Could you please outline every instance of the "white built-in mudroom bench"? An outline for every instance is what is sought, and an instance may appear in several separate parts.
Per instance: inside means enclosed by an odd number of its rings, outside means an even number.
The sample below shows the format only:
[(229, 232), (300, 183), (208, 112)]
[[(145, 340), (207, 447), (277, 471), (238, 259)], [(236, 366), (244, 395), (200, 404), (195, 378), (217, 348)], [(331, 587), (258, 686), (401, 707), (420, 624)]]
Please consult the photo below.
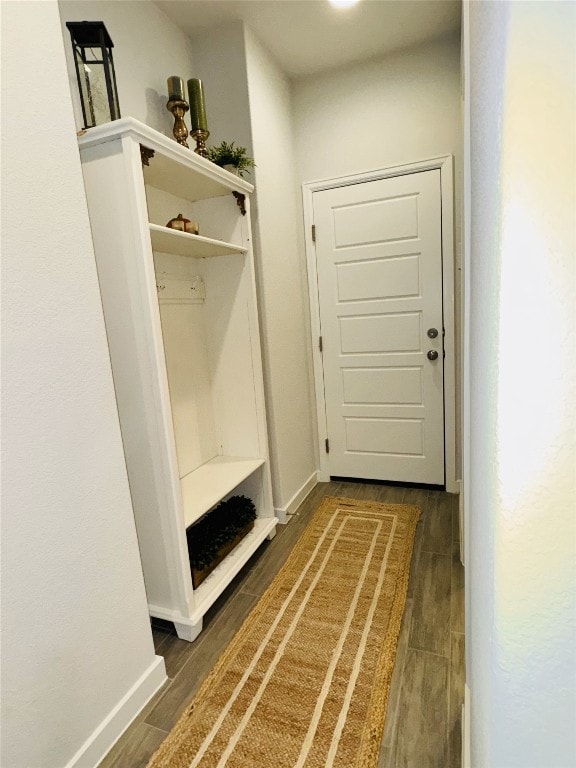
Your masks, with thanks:
[[(130, 117), (86, 130), (79, 142), (120, 422), (150, 614), (175, 623), (178, 636), (192, 642), (202, 630), (203, 615), (266, 538), (274, 537), (276, 523), (272, 501), (250, 218), (250, 184)], [(253, 528), (197, 588), (193, 588), (187, 543), (187, 530), (218, 503), (236, 494), (252, 499), (258, 515)], [(165, 224), (179, 214), (199, 224), (198, 236), (168, 228)]]

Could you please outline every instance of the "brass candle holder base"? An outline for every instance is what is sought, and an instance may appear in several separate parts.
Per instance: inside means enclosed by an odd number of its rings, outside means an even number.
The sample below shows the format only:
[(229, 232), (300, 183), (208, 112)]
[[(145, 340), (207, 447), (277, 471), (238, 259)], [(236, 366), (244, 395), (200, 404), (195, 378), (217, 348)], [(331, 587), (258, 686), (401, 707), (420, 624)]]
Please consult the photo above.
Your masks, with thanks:
[(167, 103), (166, 108), (173, 114), (174, 118), (173, 135), (177, 143), (189, 149), (189, 146), (187, 142), (188, 132), (184, 119), (185, 113), (189, 110), (189, 106), (186, 101), (177, 99), (170, 99)]
[(205, 143), (206, 140), (210, 135), (208, 130), (195, 129), (197, 130), (192, 131), (190, 135), (195, 139), (196, 143), (196, 147), (193, 151), (203, 157), (207, 157), (208, 153)]

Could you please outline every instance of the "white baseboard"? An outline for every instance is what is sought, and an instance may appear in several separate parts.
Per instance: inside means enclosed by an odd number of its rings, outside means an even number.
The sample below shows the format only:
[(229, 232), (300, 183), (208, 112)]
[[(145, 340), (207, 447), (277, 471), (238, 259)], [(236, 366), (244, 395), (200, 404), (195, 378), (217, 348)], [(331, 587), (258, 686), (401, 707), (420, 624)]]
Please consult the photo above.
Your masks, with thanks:
[(154, 661), (146, 671), (118, 703), (92, 734), (68, 763), (65, 768), (95, 768), (152, 697), (160, 688), (167, 678), (163, 657), (156, 656)]
[(462, 768), (471, 768), (470, 730), (470, 690), (467, 684), (465, 688), (464, 704), (462, 710)]
[(314, 472), (284, 507), (280, 508), (275, 508), (275, 514), (280, 523), (287, 523), (290, 517), (294, 513), (316, 485), (318, 481), (317, 472)]
[(450, 493), (459, 494), (461, 491), (461, 481), (458, 479), (453, 480), (447, 479), (445, 487), (446, 488), (446, 492)]

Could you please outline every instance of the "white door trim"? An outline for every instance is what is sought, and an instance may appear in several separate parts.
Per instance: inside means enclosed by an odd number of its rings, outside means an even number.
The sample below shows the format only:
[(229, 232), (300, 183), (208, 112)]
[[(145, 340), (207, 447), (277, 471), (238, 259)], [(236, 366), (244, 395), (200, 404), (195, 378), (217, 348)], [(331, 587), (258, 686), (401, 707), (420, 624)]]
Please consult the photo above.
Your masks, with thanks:
[(324, 446), (327, 435), (326, 413), (325, 409), (322, 360), (318, 343), (320, 335), (320, 316), (315, 245), (312, 239), (313, 209), (313, 193), (328, 189), (436, 169), (440, 170), (441, 184), (442, 253), (443, 273), (443, 320), (445, 332), (444, 343), (445, 354), (444, 365), (444, 410), (446, 491), (455, 493), (459, 490), (456, 480), (456, 436), (455, 339), (454, 290), (454, 200), (453, 155), (446, 155), (426, 160), (404, 164), (348, 176), (303, 183), (302, 187), (305, 236), (312, 338), (314, 381), (316, 400), (319, 448), (319, 482), (326, 482), (330, 479), (328, 459)]

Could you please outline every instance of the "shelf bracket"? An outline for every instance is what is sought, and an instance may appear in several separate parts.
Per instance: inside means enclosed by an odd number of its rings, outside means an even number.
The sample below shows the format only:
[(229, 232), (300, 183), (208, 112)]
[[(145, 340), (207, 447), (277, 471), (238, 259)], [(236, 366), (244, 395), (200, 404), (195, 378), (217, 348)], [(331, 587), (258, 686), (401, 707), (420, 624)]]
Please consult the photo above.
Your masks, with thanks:
[(155, 156), (155, 151), (148, 148), (141, 144), (140, 145), (141, 161), (143, 166), (149, 166), (149, 161)]
[(234, 190), (232, 193), (236, 199), (237, 204), (240, 209), (242, 215), (245, 216), (246, 214), (245, 199), (245, 195)]

